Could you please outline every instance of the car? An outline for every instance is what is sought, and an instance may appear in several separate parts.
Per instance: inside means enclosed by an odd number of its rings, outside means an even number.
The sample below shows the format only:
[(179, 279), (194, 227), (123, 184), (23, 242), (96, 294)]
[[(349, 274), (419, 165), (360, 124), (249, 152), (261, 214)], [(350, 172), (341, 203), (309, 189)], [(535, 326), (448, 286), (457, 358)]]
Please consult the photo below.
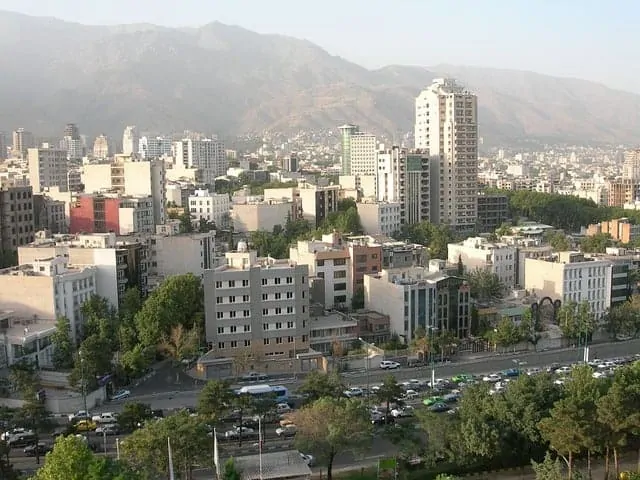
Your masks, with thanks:
[(426, 406), (431, 406), (438, 403), (443, 403), (444, 401), (443, 397), (439, 396), (433, 396), (427, 398), (423, 400), (423, 404)]
[(109, 398), (113, 401), (124, 400), (122, 399), (128, 398), (131, 394), (132, 393), (128, 390), (120, 390), (113, 395)]
[(503, 377), (516, 377), (520, 376), (521, 372), (519, 369), (515, 368), (510, 368), (501, 373)]
[(268, 379), (268, 375), (256, 372), (249, 372), (241, 377), (241, 380), (245, 382), (262, 381), (264, 381)]
[(315, 458), (311, 455), (302, 453), (303, 452), (299, 452), (302, 459), (307, 465), (307, 466), (311, 467), (314, 466), (315, 462)]
[(458, 392), (452, 392), (448, 394), (447, 394), (442, 397), (444, 403), (454, 403), (458, 401), (460, 397), (460, 393)]
[(117, 425), (113, 424), (103, 424), (105, 425), (98, 426), (94, 432), (98, 435), (118, 435), (119, 433), (119, 429)]
[(342, 393), (348, 398), (359, 397), (363, 395), (363, 391), (361, 388), (357, 387), (351, 387), (346, 390)]
[(276, 412), (276, 414), (284, 414), (292, 411), (291, 407), (286, 403), (278, 403), (275, 408)]
[(547, 373), (553, 373), (562, 366), (558, 363), (553, 363), (547, 367), (546, 370)]
[(457, 383), (468, 383), (468, 382), (473, 380), (473, 376), (468, 374), (459, 374), (455, 375), (451, 378), (452, 382)]
[(84, 432), (95, 431), (97, 428), (97, 424), (94, 422), (90, 420), (81, 420), (75, 424), (75, 430), (78, 432)]
[(553, 373), (560, 375), (566, 375), (570, 373), (571, 373), (572, 369), (570, 366), (562, 366), (553, 371), (555, 372)]
[(92, 421), (99, 424), (110, 424), (117, 423), (117, 419), (116, 414), (115, 414), (111, 412), (105, 412), (98, 415), (94, 415), (92, 418)]
[(373, 425), (385, 425), (393, 422), (394, 418), (394, 417), (391, 416), (387, 418), (382, 412), (372, 412), (370, 416), (370, 420)]
[(33, 444), (28, 446), (23, 449), (25, 456), (36, 456), (36, 452), (37, 454), (44, 455), (51, 450), (51, 446), (44, 442), (38, 442), (38, 444)]
[(16, 434), (10, 437), (6, 441), (7, 445), (11, 448), (18, 447), (25, 447), (32, 444), (36, 443), (36, 438), (35, 434), (31, 431), (24, 431), (26, 432)]
[(257, 434), (254, 429), (246, 427), (238, 427), (234, 429), (225, 432), (224, 437), (227, 439), (236, 439), (242, 437), (251, 437)]
[(9, 442), (12, 438), (17, 437), (23, 435), (32, 435), (35, 433), (31, 430), (30, 430), (23, 428), (17, 427), (19, 428), (14, 428), (8, 431), (3, 433), (0, 437), (1, 440)]
[(275, 432), (278, 437), (285, 438), (289, 438), (295, 436), (297, 432), (297, 427), (293, 424), (291, 424), (284, 427), (277, 428)]
[(83, 410), (79, 410), (79, 411), (75, 413), (68, 416), (70, 422), (74, 423), (75, 422), (82, 420), (89, 420), (92, 418), (90, 412)]
[(490, 374), (486, 376), (484, 376), (482, 380), (485, 382), (494, 383), (498, 382), (503, 378), (498, 374)]
[(450, 408), (447, 404), (443, 403), (435, 403), (429, 407), (429, 410), (435, 413), (439, 413), (446, 412), (450, 410)]
[(403, 398), (408, 400), (417, 398), (420, 396), (418, 392), (414, 390), (410, 389), (409, 389), (404, 393)]
[(395, 418), (403, 418), (410, 417), (414, 416), (414, 408), (410, 406), (403, 406), (405, 407), (392, 409), (391, 411), (391, 415)]
[(392, 361), (382, 360), (379, 365), (380, 369), (396, 369), (400, 367), (400, 363), (393, 361)]
[(538, 375), (536, 374), (542, 373), (542, 370), (540, 368), (536, 367), (533, 367), (526, 370), (526, 374), (529, 376)]

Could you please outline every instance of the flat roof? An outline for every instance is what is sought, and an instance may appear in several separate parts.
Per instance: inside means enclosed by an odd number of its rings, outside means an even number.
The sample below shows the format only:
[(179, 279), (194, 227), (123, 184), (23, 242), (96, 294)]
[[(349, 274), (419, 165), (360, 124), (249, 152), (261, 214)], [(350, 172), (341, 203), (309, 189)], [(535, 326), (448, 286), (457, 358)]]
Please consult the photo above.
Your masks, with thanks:
[(280, 452), (262, 453), (262, 473), (260, 470), (260, 455), (254, 455), (238, 457), (234, 457), (235, 464), (241, 475), (242, 480), (271, 480), (291, 478), (309, 478), (312, 473), (309, 467), (303, 459), (299, 451), (295, 450), (289, 450)]
[(355, 320), (351, 320), (345, 317), (338, 313), (333, 313), (324, 316), (312, 317), (310, 325), (311, 330), (331, 328), (348, 327), (357, 327), (359, 323)]

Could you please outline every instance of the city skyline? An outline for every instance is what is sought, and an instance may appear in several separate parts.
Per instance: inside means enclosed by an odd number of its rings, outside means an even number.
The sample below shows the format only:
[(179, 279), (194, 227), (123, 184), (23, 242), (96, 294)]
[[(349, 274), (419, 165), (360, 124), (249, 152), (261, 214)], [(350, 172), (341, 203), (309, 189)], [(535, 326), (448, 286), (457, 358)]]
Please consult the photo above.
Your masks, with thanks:
[[(92, 7), (75, 0), (66, 0), (47, 5), (34, 0), (22, 2), (19, 7), (5, 0), (0, 0), (0, 8), (31, 15), (50, 16), (73, 22), (109, 25), (135, 23), (149, 23), (168, 26), (199, 26), (215, 21), (236, 25), (262, 33), (273, 33), (307, 39), (332, 53), (372, 69), (391, 64), (421, 65), (456, 64), (531, 71), (564, 77), (572, 77), (604, 83), (611, 87), (640, 93), (635, 81), (640, 69), (625, 60), (634, 54), (633, 30), (625, 21), (639, 6), (626, 0), (619, 0), (606, 6), (595, 2), (582, 2), (578, 11), (572, 2), (485, 2), (480, 10), (475, 2), (464, 1), (453, 10), (441, 3), (406, 0), (394, 3), (393, 10), (383, 0), (372, 0), (365, 10), (354, 4), (340, 4), (331, 0), (310, 15), (307, 9), (289, 0), (279, 0), (265, 5), (240, 0), (232, 3), (218, 2), (204, 6), (188, 0), (180, 4), (180, 9), (158, 7), (158, 3), (143, 0), (132, 5), (117, 0)], [(392, 35), (378, 35), (385, 25), (404, 25)], [(451, 39), (452, 28), (456, 28), (456, 35)], [(445, 44), (439, 40), (446, 36), (448, 40)], [(438, 48), (427, 48), (436, 42)]]

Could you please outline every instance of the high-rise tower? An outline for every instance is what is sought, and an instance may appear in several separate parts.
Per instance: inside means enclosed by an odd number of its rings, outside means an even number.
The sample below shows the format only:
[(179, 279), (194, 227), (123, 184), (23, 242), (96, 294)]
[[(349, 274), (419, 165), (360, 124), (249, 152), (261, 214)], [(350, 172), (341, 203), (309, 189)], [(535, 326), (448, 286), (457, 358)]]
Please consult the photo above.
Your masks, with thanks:
[(123, 136), (123, 151), (124, 155), (137, 155), (139, 151), (139, 135), (136, 126), (127, 126), (124, 131)]

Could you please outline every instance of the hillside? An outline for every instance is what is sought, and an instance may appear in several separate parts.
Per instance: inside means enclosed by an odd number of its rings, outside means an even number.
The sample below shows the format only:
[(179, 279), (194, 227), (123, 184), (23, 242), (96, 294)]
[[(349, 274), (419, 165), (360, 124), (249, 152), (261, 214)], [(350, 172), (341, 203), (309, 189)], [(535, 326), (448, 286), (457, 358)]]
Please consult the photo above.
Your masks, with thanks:
[(1, 131), (23, 126), (42, 135), (59, 135), (67, 121), (79, 124), (82, 132), (92, 135), (102, 132), (119, 136), (126, 124), (135, 124), (147, 131), (168, 132), (190, 129), (223, 135), (268, 129), (292, 131), (304, 128), (331, 128), (349, 121), (376, 133), (400, 133), (412, 130), (414, 97), (436, 76), (453, 75), (479, 94), (481, 133), (488, 142), (511, 142), (533, 137), (540, 141), (634, 143), (640, 124), (640, 97), (587, 81), (557, 78), (526, 72), (454, 66), (419, 67), (391, 66), (372, 71), (332, 55), (308, 41), (275, 35), (262, 35), (237, 27), (214, 23), (198, 28), (174, 29), (149, 25), (131, 25), (115, 27), (88, 26), (0, 11), (0, 53), (5, 60), (0, 82)]

